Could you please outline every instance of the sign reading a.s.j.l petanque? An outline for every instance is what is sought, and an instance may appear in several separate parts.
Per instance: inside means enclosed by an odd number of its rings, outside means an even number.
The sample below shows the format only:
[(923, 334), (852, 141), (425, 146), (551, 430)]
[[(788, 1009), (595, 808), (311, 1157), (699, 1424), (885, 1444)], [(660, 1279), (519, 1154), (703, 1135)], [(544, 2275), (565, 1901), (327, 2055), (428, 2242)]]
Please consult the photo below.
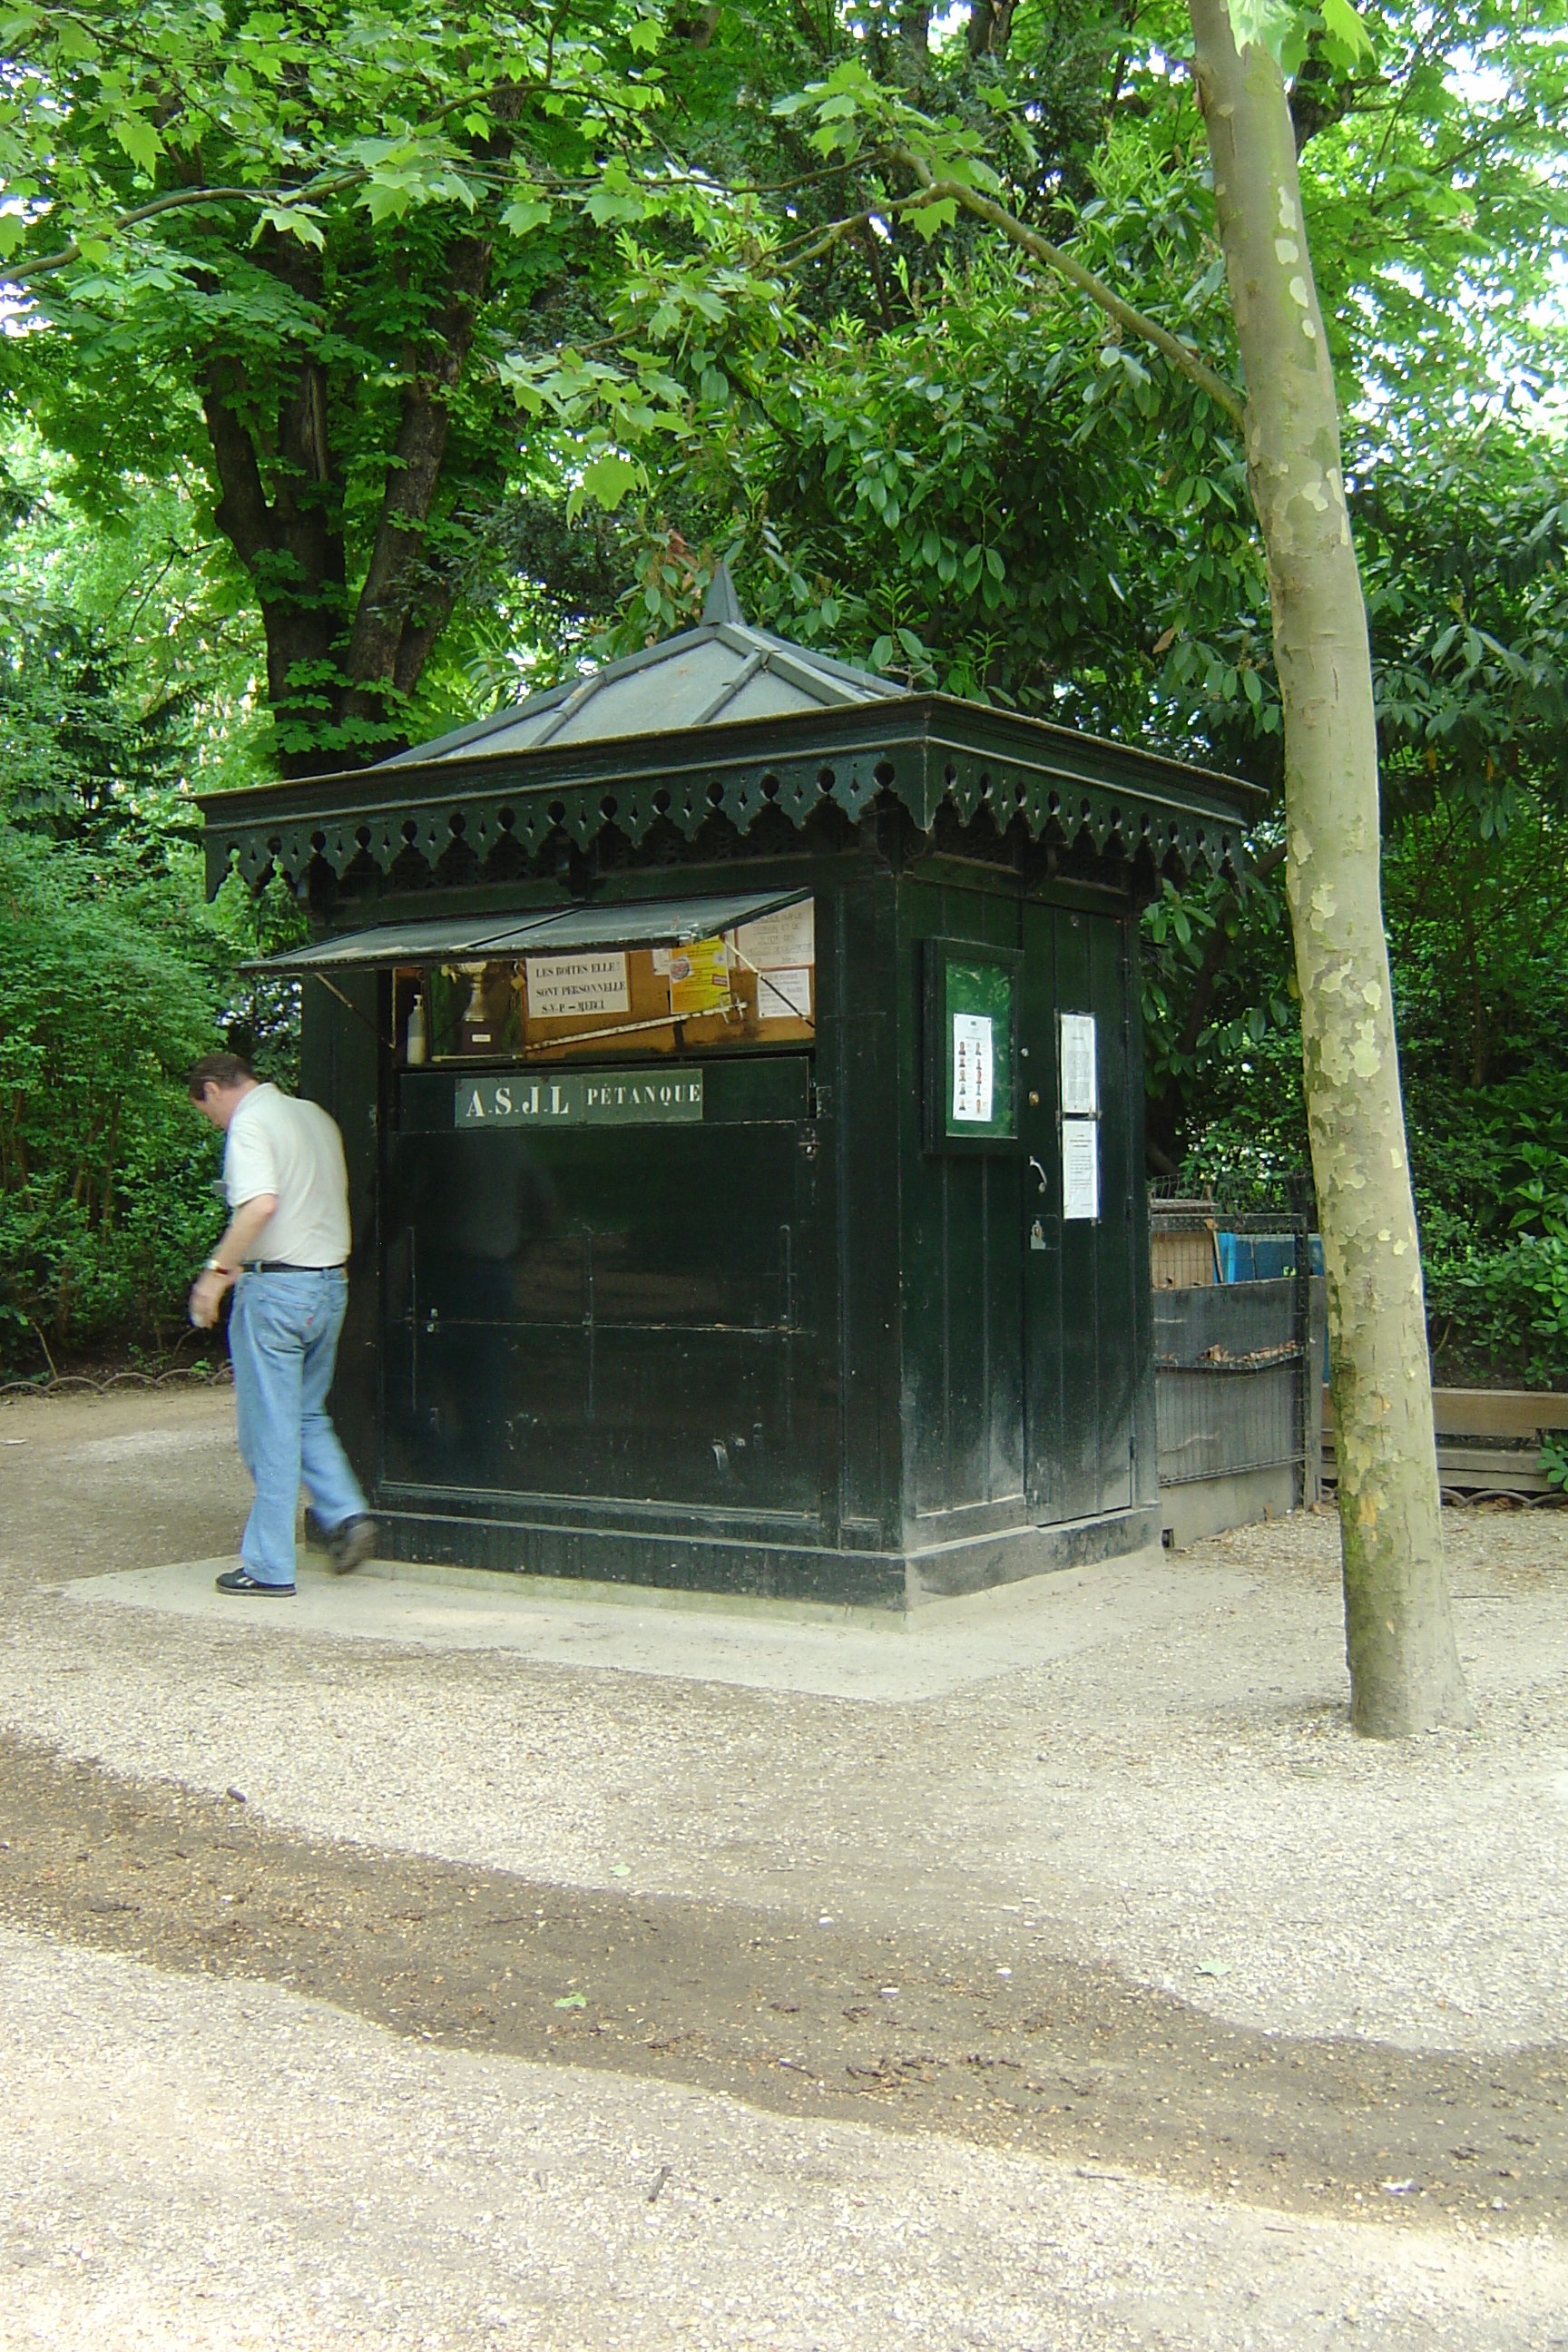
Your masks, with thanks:
[(467, 1129), (599, 1124), (699, 1123), (703, 1118), (703, 1078), (700, 1070), (685, 1070), (678, 1075), (626, 1071), (517, 1073), (500, 1077), (458, 1079), (454, 1091), (454, 1127)]

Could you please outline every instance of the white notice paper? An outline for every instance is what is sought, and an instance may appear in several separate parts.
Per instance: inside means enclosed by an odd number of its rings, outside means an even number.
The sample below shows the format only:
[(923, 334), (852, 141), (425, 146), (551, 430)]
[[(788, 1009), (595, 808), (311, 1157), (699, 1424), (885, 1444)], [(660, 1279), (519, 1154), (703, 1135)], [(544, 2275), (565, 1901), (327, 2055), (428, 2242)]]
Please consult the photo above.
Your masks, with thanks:
[(812, 1014), (812, 974), (809, 968), (802, 967), (760, 971), (757, 977), (757, 1019), (759, 1024), (781, 1020), (811, 1022)]
[(993, 1117), (993, 1022), (989, 1016), (952, 1013), (952, 1119), (954, 1123), (989, 1123)]
[(814, 900), (808, 898), (741, 926), (728, 936), (741, 964), (761, 971), (813, 965), (815, 959)]
[(1065, 1118), (1062, 1123), (1063, 1221), (1097, 1221), (1100, 1213), (1099, 1195), (1098, 1121), (1086, 1118)]
[(1065, 1013), (1060, 1014), (1060, 1044), (1061, 1109), (1063, 1116), (1093, 1116), (1100, 1111), (1096, 1041), (1096, 1023), (1093, 1016)]
[(598, 1015), (629, 1011), (626, 954), (624, 950), (604, 952), (525, 957), (529, 1014), (535, 1019)]

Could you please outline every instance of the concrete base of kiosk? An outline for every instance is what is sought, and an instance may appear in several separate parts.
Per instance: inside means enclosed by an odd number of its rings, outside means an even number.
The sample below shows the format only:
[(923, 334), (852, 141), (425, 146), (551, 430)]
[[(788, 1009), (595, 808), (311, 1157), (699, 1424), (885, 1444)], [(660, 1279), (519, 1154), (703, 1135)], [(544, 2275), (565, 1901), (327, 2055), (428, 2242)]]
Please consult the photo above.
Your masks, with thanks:
[(1160, 1541), (1159, 1507), (1146, 1506), (1047, 1527), (1017, 1527), (901, 1551), (830, 1549), (711, 1535), (661, 1535), (608, 1525), (569, 1527), (520, 1516), (483, 1516), (457, 1509), (387, 1510), (377, 1512), (381, 1546), (387, 1559), (413, 1563), (465, 1566), (542, 1579), (905, 1611), (1144, 1551)]

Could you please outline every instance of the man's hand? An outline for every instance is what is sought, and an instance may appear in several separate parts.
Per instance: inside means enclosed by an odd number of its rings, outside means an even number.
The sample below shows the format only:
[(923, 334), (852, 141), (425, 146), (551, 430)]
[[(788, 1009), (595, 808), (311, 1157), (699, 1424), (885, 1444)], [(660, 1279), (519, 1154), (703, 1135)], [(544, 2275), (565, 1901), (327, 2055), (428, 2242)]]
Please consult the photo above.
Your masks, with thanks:
[(204, 1270), (193, 1286), (188, 1301), (189, 1320), (196, 1328), (208, 1329), (216, 1324), (222, 1298), (235, 1278), (232, 1274), (223, 1271)]
[(256, 1255), (259, 1239), (279, 1206), (276, 1193), (258, 1194), (237, 1209), (214, 1254), (220, 1262), (219, 1270), (205, 1269), (194, 1284), (187, 1305), (191, 1324), (205, 1330), (215, 1325), (223, 1296), (235, 1280), (237, 1267)]

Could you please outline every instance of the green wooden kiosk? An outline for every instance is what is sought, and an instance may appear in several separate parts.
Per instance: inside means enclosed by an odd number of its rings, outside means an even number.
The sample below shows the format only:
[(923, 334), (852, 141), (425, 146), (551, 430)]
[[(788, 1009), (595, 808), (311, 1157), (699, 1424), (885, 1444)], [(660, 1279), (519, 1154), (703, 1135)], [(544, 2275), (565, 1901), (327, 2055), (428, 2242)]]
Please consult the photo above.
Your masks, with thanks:
[(1233, 870), (1260, 795), (1245, 784), (1047, 724), (895, 685), (750, 626), (722, 572), (700, 626), (373, 769), (205, 800), (209, 887), (283, 873), (313, 913), (311, 943), (276, 963), (302, 978), (303, 1087), (338, 1118), (349, 1150), (355, 1238), (334, 1409), (392, 1556), (547, 1575), (899, 1608), (1138, 1549), (1159, 1538), (1136, 913), (1163, 877)]

